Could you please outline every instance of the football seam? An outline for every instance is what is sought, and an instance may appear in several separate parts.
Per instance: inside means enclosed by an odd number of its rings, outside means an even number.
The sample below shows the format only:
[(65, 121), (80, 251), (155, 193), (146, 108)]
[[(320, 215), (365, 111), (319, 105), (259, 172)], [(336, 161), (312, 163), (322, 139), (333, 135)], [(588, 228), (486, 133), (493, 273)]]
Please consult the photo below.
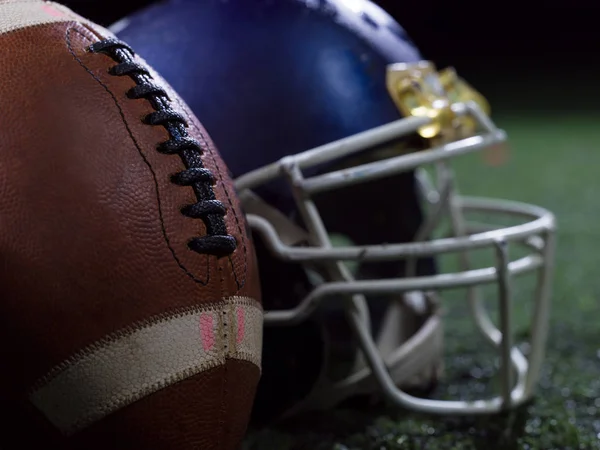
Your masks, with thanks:
[[(158, 177), (152, 165), (143, 152), (140, 145), (134, 135), (127, 120), (120, 104), (115, 94), (103, 81), (96, 76), (78, 56), (74, 51), (71, 40), (71, 33), (77, 33), (88, 42), (92, 43), (91, 39), (74, 26), (66, 30), (66, 38), (68, 49), (74, 59), (94, 80), (100, 84), (111, 97), (118, 111), (124, 125), (130, 137), (140, 156), (147, 166), (152, 175), (154, 181), (159, 214), (159, 219), (163, 236), (172, 255), (179, 267), (183, 270), (185, 274), (195, 282), (205, 285), (210, 284), (210, 260), (206, 260), (206, 278), (202, 279), (193, 274), (184, 264), (178, 256), (169, 238), (163, 216), (163, 209), (158, 181)], [(93, 30), (90, 31), (95, 34)]]
[(161, 86), (154, 83), (154, 79), (145, 65), (135, 61), (135, 52), (123, 42), (115, 38), (107, 38), (91, 44), (87, 50), (92, 53), (103, 53), (118, 63), (108, 71), (113, 76), (128, 76), (137, 84), (125, 94), (132, 99), (146, 99), (154, 110), (143, 119), (143, 124), (163, 126), (171, 137), (157, 146), (156, 151), (169, 155), (177, 154), (187, 169), (170, 178), (174, 184), (193, 187), (198, 202), (181, 208), (181, 213), (187, 217), (200, 219), (206, 224), (207, 236), (193, 238), (188, 244), (191, 249), (199, 253), (225, 256), (230, 254), (236, 249), (236, 238), (228, 234), (224, 217), (227, 210), (219, 199), (218, 201), (213, 187), (214, 179), (212, 172), (205, 168), (202, 157), (205, 152), (200, 143), (189, 135), (186, 129), (189, 125), (185, 118), (172, 107), (173, 103), (166, 92)]
[[(174, 101), (177, 103), (188, 119), (190, 125), (200, 137), (214, 163), (220, 181), (230, 206), (229, 211), (233, 212), (234, 219), (240, 236), (244, 236), (244, 231), (242, 228), (235, 206), (225, 183), (221, 169), (216, 159), (212, 148), (207, 139), (191, 118), (186, 108), (180, 103), (179, 98)], [(238, 288), (238, 292), (245, 286), (248, 269), (248, 251), (245, 240), (242, 239), (242, 246), (244, 257), (243, 279), (241, 281), (238, 277), (234, 262), (230, 254), (228, 258), (233, 270), (232, 270)]]

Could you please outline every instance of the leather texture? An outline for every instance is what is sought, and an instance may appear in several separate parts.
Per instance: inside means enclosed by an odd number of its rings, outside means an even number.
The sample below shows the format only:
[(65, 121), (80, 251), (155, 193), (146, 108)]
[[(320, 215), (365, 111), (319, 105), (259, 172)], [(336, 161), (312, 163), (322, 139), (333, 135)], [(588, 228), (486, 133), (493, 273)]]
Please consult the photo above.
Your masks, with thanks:
[[(203, 127), (179, 97), (154, 71), (152, 81), (167, 91), (173, 109), (187, 118), (189, 135), (202, 144), (202, 163), (215, 175), (214, 193), (226, 208), (226, 228), (238, 244), (232, 255), (220, 257), (198, 254), (187, 247), (189, 239), (206, 234), (204, 221), (183, 216), (180, 208), (197, 201), (193, 189), (171, 183), (170, 176), (185, 169), (179, 156), (159, 153), (156, 146), (170, 138), (164, 127), (145, 124), (142, 119), (154, 111), (151, 101), (126, 97), (135, 82), (131, 77), (110, 75), (109, 70), (117, 63), (107, 55), (88, 51), (90, 45), (112, 35), (60, 7), (44, 2), (0, 2), (0, 24), (17, 4), (30, 9), (32, 4), (62, 13), (61, 19), (21, 26), (0, 34), (0, 98), (3, 106), (0, 112), (0, 231), (0, 352), (5, 366), (0, 379), (8, 391), (3, 402), (19, 407), (11, 421), (32, 431), (19, 446), (42, 443), (47, 448), (235, 449), (242, 443), (260, 372), (262, 329), (261, 298), (254, 249), (228, 170)], [(164, 368), (172, 376), (155, 385), (144, 385), (138, 398), (124, 398), (118, 384), (145, 383), (145, 378), (128, 380), (112, 371), (86, 370), (67, 393), (76, 397), (73, 386), (81, 390), (81, 397), (98, 385), (108, 385), (107, 395), (117, 407), (71, 433), (59, 430), (42, 410), (31, 402), (37, 389), (100, 349), (124, 341), (125, 351), (96, 358), (96, 365), (119, 365), (119, 354), (129, 366), (144, 365), (157, 347), (156, 339), (167, 339), (171, 362), (187, 357), (191, 339), (180, 339), (167, 328), (150, 339), (122, 339), (152, 325), (168, 324), (192, 310), (200, 314), (205, 310), (228, 311), (210, 320), (216, 337), (209, 340), (221, 354), (209, 368), (201, 359)], [(198, 315), (198, 347), (207, 343)]]

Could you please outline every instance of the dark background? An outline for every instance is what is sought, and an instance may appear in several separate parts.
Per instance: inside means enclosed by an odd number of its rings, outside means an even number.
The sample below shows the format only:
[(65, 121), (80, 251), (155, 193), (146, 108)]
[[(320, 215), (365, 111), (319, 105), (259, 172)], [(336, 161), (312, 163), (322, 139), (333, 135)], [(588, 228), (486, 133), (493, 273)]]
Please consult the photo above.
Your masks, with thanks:
[[(598, 98), (597, 81), (600, 77), (600, 63), (596, 57), (600, 48), (600, 32), (599, 28), (600, 4), (597, 0), (582, 0), (557, 2), (533, 0), (476, 1), (472, 0), (460, 1), (427, 0), (423, 1), (379, 0), (379, 4), (395, 17), (408, 32), (426, 58), (433, 60), (440, 67), (451, 65), (489, 98), (492, 104), (502, 108), (551, 111), (595, 109)], [(63, 0), (74, 10), (104, 25), (108, 25), (124, 15), (150, 2), (145, 0)]]
[(486, 94), (493, 105), (512, 110), (520, 109), (562, 112), (573, 109), (580, 110), (596, 109), (598, 97), (597, 83), (600, 73), (598, 54), (600, 47), (600, 32), (599, 28), (600, 4), (597, 0), (551, 1), (528, 0), (480, 1), (471, 0), (454, 2), (435, 0), (408, 3), (396, 1), (383, 0), (378, 3), (389, 11), (406, 29), (427, 58), (434, 60), (439, 66), (454, 65), (460, 73)]

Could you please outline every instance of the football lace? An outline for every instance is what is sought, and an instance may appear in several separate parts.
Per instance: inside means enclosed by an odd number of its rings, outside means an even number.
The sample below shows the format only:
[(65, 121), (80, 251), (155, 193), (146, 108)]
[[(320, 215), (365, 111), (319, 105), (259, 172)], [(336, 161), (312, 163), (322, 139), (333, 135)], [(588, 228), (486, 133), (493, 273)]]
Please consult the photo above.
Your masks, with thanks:
[(192, 187), (199, 202), (187, 205), (181, 209), (181, 213), (187, 217), (201, 219), (206, 227), (207, 235), (193, 238), (188, 242), (188, 247), (197, 253), (219, 256), (227, 256), (236, 249), (236, 239), (228, 234), (224, 218), (226, 209), (222, 202), (216, 199), (214, 189), (215, 179), (213, 173), (204, 167), (202, 159), (203, 149), (198, 141), (190, 137), (187, 131), (188, 124), (183, 116), (172, 109), (168, 96), (163, 88), (153, 83), (153, 79), (148, 69), (134, 60), (135, 53), (127, 44), (117, 39), (106, 39), (90, 45), (89, 51), (93, 53), (104, 53), (118, 63), (108, 71), (112, 76), (130, 76), (137, 84), (127, 92), (127, 97), (133, 99), (145, 99), (150, 102), (155, 111), (147, 115), (142, 121), (147, 124), (163, 126), (169, 134), (170, 139), (158, 145), (156, 150), (164, 154), (179, 155), (186, 169), (171, 176), (171, 182), (177, 185)]

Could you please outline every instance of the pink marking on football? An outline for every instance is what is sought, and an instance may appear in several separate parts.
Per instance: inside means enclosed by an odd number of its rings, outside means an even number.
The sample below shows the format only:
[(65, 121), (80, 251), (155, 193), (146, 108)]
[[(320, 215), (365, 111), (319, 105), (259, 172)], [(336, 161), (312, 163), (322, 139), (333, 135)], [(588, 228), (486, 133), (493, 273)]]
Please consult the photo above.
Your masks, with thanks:
[(45, 12), (51, 16), (60, 18), (65, 17), (64, 13), (56, 9), (52, 6), (47, 4), (44, 4), (40, 6)]
[(205, 351), (209, 351), (215, 344), (214, 321), (213, 315), (209, 313), (203, 313), (200, 317), (200, 332), (202, 344)]
[(238, 306), (237, 311), (237, 343), (241, 343), (243, 341), (245, 334), (245, 319), (244, 310)]

